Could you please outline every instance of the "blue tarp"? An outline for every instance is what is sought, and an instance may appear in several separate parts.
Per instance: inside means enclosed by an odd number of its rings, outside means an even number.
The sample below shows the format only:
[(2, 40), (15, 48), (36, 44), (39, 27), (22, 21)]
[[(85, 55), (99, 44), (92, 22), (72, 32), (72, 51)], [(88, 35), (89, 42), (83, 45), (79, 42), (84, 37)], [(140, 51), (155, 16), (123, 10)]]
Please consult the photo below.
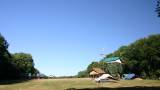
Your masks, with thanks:
[(133, 73), (131, 74), (123, 74), (124, 77), (122, 78), (125, 80), (129, 80), (134, 78), (135, 76), (135, 74)]
[(101, 61), (110, 62), (115, 61), (121, 58), (117, 57), (112, 57), (110, 58), (105, 58)]

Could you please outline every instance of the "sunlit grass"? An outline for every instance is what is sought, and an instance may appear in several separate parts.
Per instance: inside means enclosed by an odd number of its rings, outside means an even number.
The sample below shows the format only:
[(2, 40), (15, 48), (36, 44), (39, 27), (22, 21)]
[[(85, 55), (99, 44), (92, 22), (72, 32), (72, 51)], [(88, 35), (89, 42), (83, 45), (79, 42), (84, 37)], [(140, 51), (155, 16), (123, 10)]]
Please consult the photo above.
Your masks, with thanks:
[(160, 86), (160, 81), (158, 80), (122, 80), (114, 82), (97, 83), (92, 80), (88, 78), (82, 78), (84, 79), (77, 78), (73, 78), (71, 79), (42, 79), (32, 80), (20, 83), (9, 84), (5, 85), (0, 85), (0, 90), (64, 90), (70, 88), (79, 88), (77, 89), (84, 88), (90, 88), (107, 87), (111, 88), (122, 87), (127, 87), (144, 86), (154, 86), (152, 87), (156, 86)]

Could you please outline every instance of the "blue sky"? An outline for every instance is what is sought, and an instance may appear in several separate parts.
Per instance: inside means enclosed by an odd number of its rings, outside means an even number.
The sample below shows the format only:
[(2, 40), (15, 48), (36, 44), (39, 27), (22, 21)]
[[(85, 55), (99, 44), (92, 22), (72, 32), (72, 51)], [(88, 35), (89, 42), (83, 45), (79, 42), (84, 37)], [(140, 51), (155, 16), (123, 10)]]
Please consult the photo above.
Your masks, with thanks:
[(152, 34), (156, 34), (160, 33), (160, 20), (155, 12), (156, 2), (153, 0), (0, 0), (0, 33), (6, 38), (10, 45), (8, 50), (12, 53), (19, 52), (23, 52), (32, 54), (35, 62), (35, 67), (39, 69), (43, 73), (47, 75), (51, 75), (50, 74), (59, 76), (68, 75), (75, 75), (78, 71), (83, 70), (87, 67), (87, 65), (93, 61), (97, 61), (101, 59), (100, 54), (107, 54), (117, 50), (120, 46), (129, 44), (140, 38), (142, 38)]

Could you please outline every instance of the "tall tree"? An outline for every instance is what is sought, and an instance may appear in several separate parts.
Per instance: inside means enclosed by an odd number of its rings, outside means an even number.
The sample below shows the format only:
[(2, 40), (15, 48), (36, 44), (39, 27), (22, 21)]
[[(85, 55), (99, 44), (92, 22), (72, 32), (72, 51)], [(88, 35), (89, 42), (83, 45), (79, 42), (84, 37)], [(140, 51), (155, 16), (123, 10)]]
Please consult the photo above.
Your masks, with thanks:
[(40, 72), (34, 67), (34, 63), (33, 59), (31, 55), (26, 53), (16, 53), (11, 55), (8, 50), (9, 43), (8, 45), (8, 43), (2, 35), (0, 33), (0, 79), (16, 79), (21, 78), (28, 77), (28, 75), (33, 75), (33, 73), (36, 77), (35, 73), (36, 74)]
[(156, 11), (158, 13), (158, 17), (160, 17), (160, 0), (157, 0), (157, 4)]
[(16, 53), (12, 55), (14, 64), (20, 69), (21, 73), (23, 76), (27, 76), (28, 74), (32, 74), (36, 73), (36, 69), (34, 68), (34, 64), (33, 59), (31, 55), (26, 53)]
[(79, 71), (77, 75), (78, 78), (82, 78), (90, 76), (89, 75), (86, 70), (82, 70), (84, 71)]
[(135, 73), (136, 75), (143, 76), (145, 78), (156, 79), (160, 77), (160, 45), (160, 34), (156, 34), (158, 35), (151, 35), (148, 37), (140, 39), (129, 45), (124, 47), (124, 46), (120, 48), (116, 51), (106, 56), (107, 57), (112, 56), (116, 56), (121, 57), (123, 64), (124, 68), (124, 72), (127, 73)]
[(8, 50), (7, 51), (9, 44), (8, 43), (2, 35), (0, 33), (0, 79), (6, 79), (17, 78), (19, 74), (18, 70), (12, 62), (12, 59), (10, 54)]

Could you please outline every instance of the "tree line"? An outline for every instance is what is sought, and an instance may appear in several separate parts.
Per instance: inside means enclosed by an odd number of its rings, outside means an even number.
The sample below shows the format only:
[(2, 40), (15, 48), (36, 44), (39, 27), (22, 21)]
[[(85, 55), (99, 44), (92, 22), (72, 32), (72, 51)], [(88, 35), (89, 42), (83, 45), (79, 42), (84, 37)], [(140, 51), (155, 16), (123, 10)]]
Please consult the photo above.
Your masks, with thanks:
[[(121, 46), (119, 49), (112, 53), (106, 55), (104, 58), (115, 57), (120, 57), (122, 61), (122, 65), (122, 69), (120, 69), (121, 66), (115, 65), (110, 66), (108, 63), (104, 62), (103, 63), (103, 59), (98, 62), (93, 62), (90, 64), (89, 64), (87, 69), (83, 71), (79, 72), (77, 76), (80, 77), (85, 77), (89, 75), (90, 70), (94, 67), (98, 67), (109, 73), (113, 74), (118, 74), (122, 75), (124, 73), (135, 73), (136, 75), (145, 79), (159, 79), (160, 77), (160, 34), (155, 34), (157, 35), (151, 35), (147, 37), (140, 39), (130, 44), (125, 46)], [(119, 69), (115, 68), (118, 67)], [(112, 68), (109, 68), (110, 67)], [(109, 72), (108, 71), (109, 69)]]
[(160, 0), (157, 0), (156, 12), (157, 12), (159, 18), (160, 16)]
[(0, 33), (0, 80), (11, 79), (22, 79), (26, 78), (35, 77), (39, 72), (34, 66), (34, 61), (31, 54), (25, 53), (15, 53), (13, 54), (8, 51), (9, 43), (5, 39)]

